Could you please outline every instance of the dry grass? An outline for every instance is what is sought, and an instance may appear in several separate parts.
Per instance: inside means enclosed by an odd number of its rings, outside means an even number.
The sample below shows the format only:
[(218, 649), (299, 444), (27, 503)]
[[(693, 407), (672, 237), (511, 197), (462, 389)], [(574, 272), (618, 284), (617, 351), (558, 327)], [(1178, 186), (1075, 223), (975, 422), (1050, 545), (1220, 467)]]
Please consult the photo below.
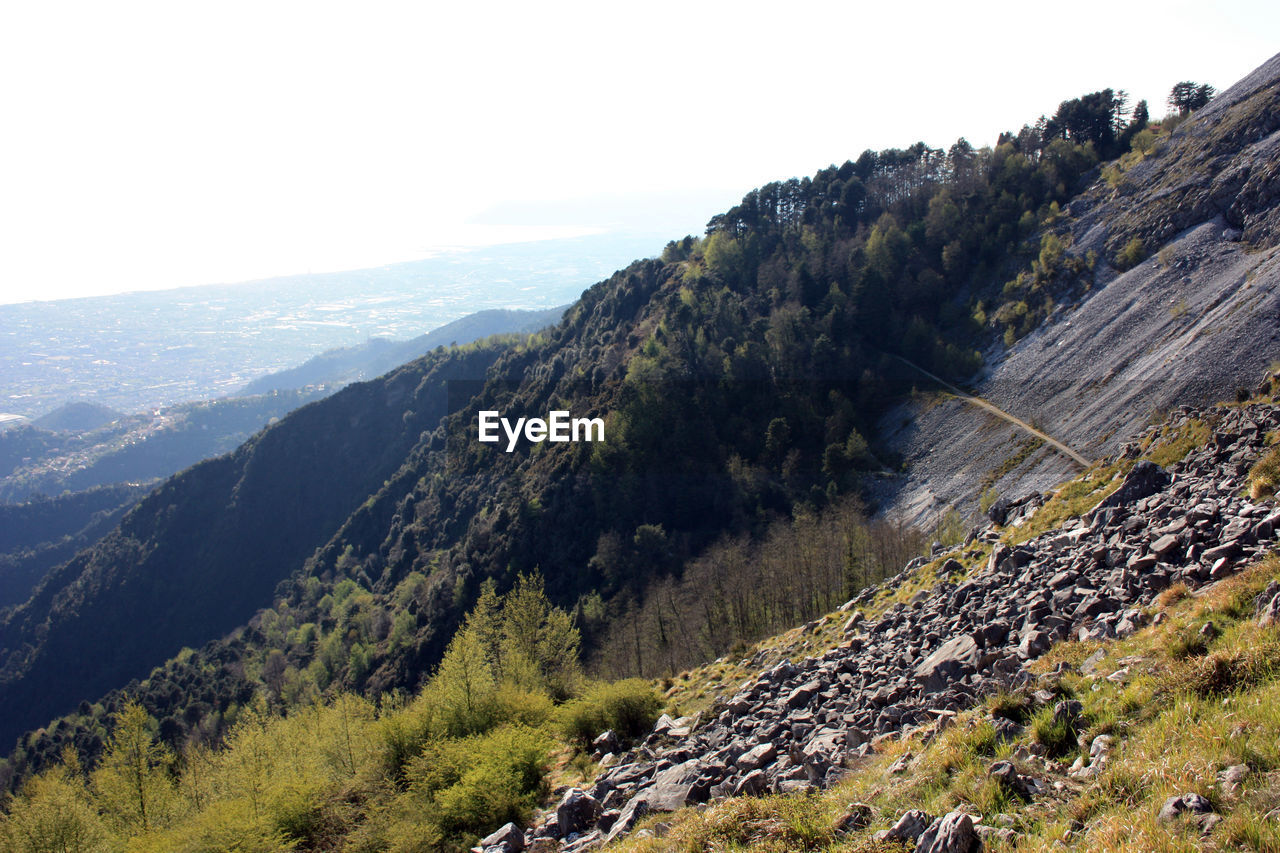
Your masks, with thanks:
[(1249, 472), (1250, 496), (1253, 500), (1261, 500), (1275, 496), (1280, 484), (1280, 446), (1274, 447), (1258, 460)]

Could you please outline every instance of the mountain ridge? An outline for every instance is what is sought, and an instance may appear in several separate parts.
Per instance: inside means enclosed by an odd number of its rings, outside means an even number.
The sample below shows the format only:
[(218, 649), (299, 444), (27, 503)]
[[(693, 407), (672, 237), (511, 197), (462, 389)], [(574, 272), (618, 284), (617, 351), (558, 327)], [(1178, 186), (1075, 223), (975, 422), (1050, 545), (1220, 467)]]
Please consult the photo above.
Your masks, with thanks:
[[(1104, 106), (1106, 131), (1094, 139), (1066, 127), (1046, 136), (1029, 127), (980, 152), (958, 142), (948, 153), (922, 145), (871, 153), (808, 178), (765, 185), (710, 222), (706, 238), (674, 240), (657, 259), (638, 261), (587, 291), (558, 325), (514, 348), (485, 350), (486, 365), (452, 404), (436, 398), (427, 405), (438, 418), (386, 403), (393, 395), (420, 405), (426, 375), (464, 352), (449, 350), (300, 410), (231, 456), (172, 481), (161, 490), (208, 492), (221, 554), (234, 565), (247, 559), (273, 567), (253, 590), (258, 614), (217, 642), (153, 675), (165, 696), (234, 683), (218, 700), (260, 689), (253, 675), (275, 651), (304, 691), (355, 688), (374, 694), (417, 685), (440, 657), (458, 619), (488, 579), (506, 589), (522, 574), (541, 570), (553, 599), (580, 612), (589, 635), (619, 623), (654, 581), (670, 577), (723, 536), (756, 536), (773, 520), (818, 512), (853, 494), (882, 446), (875, 416), (911, 387), (884, 352), (904, 352), (944, 376), (969, 376), (979, 361), (976, 350), (1004, 327), (1034, 341), (1039, 319), (1055, 316), (1049, 304), (1026, 302), (1091, 282), (1090, 261), (1064, 252), (1053, 225), (1097, 172), (1099, 149), (1119, 153), (1115, 95), (1086, 102)], [(124, 588), (112, 580), (162, 547), (176, 559), (190, 543), (153, 536), (179, 508), (160, 494), (124, 520), (118, 539), (79, 558), (4, 624), (0, 738), (10, 736), (85, 697), (41, 679), (61, 659), (83, 660), (77, 633), (48, 618), (58, 603), (104, 602)], [(332, 459), (345, 418), (360, 422), (383, 452), (339, 510), (331, 506), (291, 548), (256, 554), (262, 543), (276, 549), (263, 518), (252, 518), (257, 538), (236, 527), (250, 505), (263, 514), (305, 503), (328, 486), (315, 473), (292, 493), (248, 485), (226, 466), (275, 468), (259, 450), (309, 424), (330, 439), (312, 458)], [(604, 417), (611, 440), (602, 445), (520, 447), (510, 455), (473, 441), (478, 408), (541, 416), (552, 406)], [(110, 653), (136, 656), (127, 667), (100, 649), (91, 689), (119, 688), (128, 674), (140, 677), (178, 649), (141, 648), (134, 626), (116, 623)], [(168, 698), (155, 712), (178, 738), (204, 723)], [(1003, 297), (997, 276), (1009, 267), (1031, 267)], [(208, 584), (224, 584), (228, 565), (207, 564)], [(347, 407), (361, 394), (380, 405)], [(39, 750), (56, 754), (59, 743), (47, 738)], [(306, 470), (300, 450), (288, 470)], [(189, 591), (173, 590), (189, 608)]]

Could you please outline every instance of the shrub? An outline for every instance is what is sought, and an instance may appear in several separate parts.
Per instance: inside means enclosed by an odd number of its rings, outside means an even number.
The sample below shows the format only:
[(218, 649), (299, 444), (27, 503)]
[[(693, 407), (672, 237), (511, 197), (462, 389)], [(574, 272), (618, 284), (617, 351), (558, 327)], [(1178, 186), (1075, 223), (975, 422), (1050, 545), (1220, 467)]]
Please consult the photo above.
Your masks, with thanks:
[(406, 769), (411, 793), (426, 804), (425, 817), (447, 835), (482, 834), (508, 821), (524, 822), (540, 796), (552, 746), (551, 739), (541, 731), (522, 726), (504, 726), (487, 734), (432, 742)]
[(638, 679), (627, 679), (621, 681), (596, 685), (583, 696), (562, 705), (557, 712), (559, 727), (566, 738), (585, 746), (603, 731), (611, 729), (623, 737), (636, 737), (648, 731), (656, 720), (661, 702), (651, 683)]
[(1134, 237), (1126, 243), (1117, 256), (1116, 261), (1116, 267), (1123, 271), (1130, 269), (1142, 262), (1146, 256), (1146, 251), (1141, 238)]

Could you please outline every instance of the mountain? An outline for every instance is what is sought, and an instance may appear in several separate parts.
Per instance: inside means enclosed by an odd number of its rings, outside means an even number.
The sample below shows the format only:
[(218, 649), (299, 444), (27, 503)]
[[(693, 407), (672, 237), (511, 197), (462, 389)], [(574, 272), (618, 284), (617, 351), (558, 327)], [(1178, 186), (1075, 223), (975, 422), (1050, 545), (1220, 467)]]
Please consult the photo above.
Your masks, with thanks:
[[(372, 696), (419, 685), (440, 659), (459, 621), (490, 580), (506, 591), (523, 575), (540, 573), (553, 600), (575, 612), (593, 652), (622, 637), (631, 645), (611, 664), (644, 674), (663, 673), (711, 645), (717, 654), (761, 634), (754, 612), (777, 606), (806, 619), (889, 568), (887, 557), (868, 567), (859, 555), (866, 525), (849, 524), (848, 541), (802, 537), (787, 548), (779, 525), (814, 531), (855, 502), (867, 480), (884, 479), (901, 460), (887, 417), (923, 380), (919, 369), (960, 384), (1008, 351), (1007, 364), (1075, 323), (1060, 304), (1089, 305), (1117, 272), (1163, 250), (1164, 217), (1149, 222), (1139, 214), (1165, 197), (1154, 183), (1180, 167), (1201, 175), (1195, 157), (1249, 156), (1261, 168), (1276, 161), (1254, 146), (1271, 135), (1280, 91), (1272, 80), (1213, 112), (1152, 125), (1126, 114), (1111, 89), (1062, 103), (1054, 116), (978, 150), (962, 139), (945, 151), (918, 144), (864, 155), (806, 178), (764, 185), (709, 223), (706, 237), (672, 240), (659, 257), (636, 262), (586, 291), (558, 325), (518, 343), (443, 350), (294, 412), (230, 455), (201, 464), (168, 482), (129, 513), (115, 532), (56, 572), (0, 626), (0, 737), (12, 737), (84, 702), (75, 717), (24, 741), (19, 760), (46, 761), (68, 743), (90, 753), (118, 691), (96, 711), (89, 701), (114, 688), (139, 696), (174, 744), (195, 733), (211, 737), (255, 694), (282, 707), (329, 690), (354, 689)], [(482, 410), (513, 419), (563, 411), (604, 422), (603, 442), (487, 444), (477, 440)], [(1266, 221), (1267, 196), (1245, 179), (1209, 194), (1243, 225)], [(1244, 304), (1198, 336), (1245, 334), (1252, 305)], [(1168, 313), (1167, 292), (1134, 292), (1133, 316)], [(934, 447), (988, 473), (989, 463), (957, 440)], [(1264, 227), (1246, 231), (1255, 258), (1274, 250), (1274, 236)], [(742, 582), (759, 545), (777, 574)], [(696, 640), (722, 622), (743, 626), (706, 645)], [(1202, 250), (1233, 252), (1225, 226)], [(1169, 152), (1160, 169), (1141, 165), (1149, 149)], [(1229, 294), (1251, 289), (1244, 267)], [(637, 613), (657, 629), (641, 636)], [(1126, 200), (1151, 189), (1145, 205)]]
[(202, 460), (233, 450), (258, 430), (300, 406), (364, 376), (382, 374), (437, 347), (504, 334), (538, 330), (559, 318), (564, 309), (545, 311), (480, 311), (410, 341), (376, 340), (360, 347), (330, 352), (291, 371), (283, 371), (248, 395), (198, 403), (188, 403), (130, 416), (88, 403), (71, 403), (25, 425), (0, 434), (0, 458), (12, 459), (13, 469), (0, 472), (0, 499), (22, 503), (0, 503), (0, 531), (10, 531), (14, 536), (0, 535), (0, 609), (24, 603), (48, 570), (98, 542), (157, 481)]
[(465, 316), (405, 342), (377, 337), (360, 346), (335, 349), (310, 359), (297, 367), (263, 376), (249, 383), (240, 393), (246, 396), (305, 388), (309, 386), (342, 386), (350, 382), (371, 379), (418, 358), (437, 347), (466, 343), (496, 335), (533, 333), (558, 322), (567, 308), (561, 307), (541, 311), (529, 310), (489, 309)]
[(71, 403), (28, 423), (0, 432), (0, 501), (24, 501), (33, 496), (77, 491), (123, 482), (146, 482), (171, 475), (203, 459), (231, 451), (264, 426), (292, 410), (350, 382), (383, 374), (439, 346), (470, 342), (488, 336), (536, 331), (556, 321), (564, 310), (518, 311), (493, 309), (469, 315), (407, 342), (375, 338), (362, 346), (332, 350), (301, 365), (255, 381), (235, 396), (176, 405), (128, 416), (90, 403)]
[(0, 610), (25, 602), (46, 572), (93, 544), (118, 524), (123, 514), (150, 490), (150, 486), (116, 485), (98, 487), (53, 498), (32, 499), (21, 504), (0, 504)]
[(104, 426), (123, 416), (121, 412), (97, 404), (80, 402), (71, 402), (31, 421), (32, 425), (41, 429), (64, 432), (84, 432)]
[[(1090, 255), (1098, 260), (1089, 280), (1076, 290), (1052, 292), (1052, 319), (1008, 348), (995, 348), (969, 390), (1002, 408), (1019, 414), (1091, 459), (1115, 452), (1153, 419), (1182, 405), (1203, 405), (1254, 390), (1262, 373), (1280, 359), (1280, 117), (1277, 109), (1280, 57), (1270, 60), (1183, 123), (1170, 138), (1153, 142), (1109, 166), (1101, 179), (1070, 203), (1049, 230), (1063, 249), (1057, 265), (1085, 264)], [(1076, 472), (1071, 460), (1042, 446), (1028, 452), (1027, 435), (964, 402), (945, 400), (902, 406), (886, 415), (881, 427), (888, 446), (905, 460), (905, 477), (882, 484), (878, 498), (901, 516), (919, 522), (955, 505), (970, 510), (988, 487), (1014, 498), (1051, 487)], [(1024, 304), (1047, 296), (1011, 281)], [(1128, 264), (1117, 260), (1132, 249)], [(938, 388), (919, 376), (923, 388)]]
[(235, 449), (258, 430), (303, 404), (322, 395), (317, 391), (295, 390), (277, 393), (185, 404), (129, 415), (118, 415), (103, 425), (80, 430), (69, 427), (55, 431), (41, 426), (39, 421), (0, 432), (0, 500), (18, 503), (43, 496), (77, 492), (120, 483), (148, 483), (169, 476), (200, 461)]
[(414, 369), (397, 371), (375, 383), (355, 383), (327, 400), (301, 408), (230, 454), (207, 461), (166, 482), (125, 515), (118, 528), (93, 547), (50, 573), (28, 602), (8, 613), (1, 630), (7, 687), (0, 698), (0, 714), (25, 728), (51, 707), (66, 706), (144, 675), (154, 664), (186, 645), (200, 645), (248, 620), (254, 610), (270, 602), (272, 590), (400, 467), (423, 433), (432, 430), (449, 409), (449, 382), (481, 377), (499, 353), (499, 347), (478, 345), (430, 355)]

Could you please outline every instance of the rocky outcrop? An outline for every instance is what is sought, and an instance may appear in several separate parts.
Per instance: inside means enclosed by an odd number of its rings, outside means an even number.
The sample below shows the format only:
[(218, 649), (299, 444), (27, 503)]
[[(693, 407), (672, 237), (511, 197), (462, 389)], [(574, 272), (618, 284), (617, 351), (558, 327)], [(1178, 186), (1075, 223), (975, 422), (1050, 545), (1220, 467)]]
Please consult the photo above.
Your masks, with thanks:
[[(825, 788), (843, 777), (846, 760), (871, 753), (880, 740), (949, 717), (991, 691), (1031, 683), (1024, 665), (1062, 638), (1121, 638), (1144, 624), (1142, 607), (1174, 582), (1194, 587), (1225, 577), (1270, 546), (1280, 525), (1280, 513), (1272, 502), (1255, 503), (1242, 496), (1243, 476), (1265, 448), (1268, 434), (1280, 428), (1280, 405), (1181, 412), (1172, 423), (1197, 418), (1217, 424), (1210, 442), (1164, 470), (1136, 464), (1115, 494), (1123, 496), (1013, 549), (997, 544), (983, 567), (961, 582), (948, 581), (866, 620), (849, 619), (847, 641), (826, 653), (794, 663), (784, 660), (747, 683), (694, 729), (670, 720), (598, 776), (589, 790), (565, 793), (554, 820), (544, 820), (528, 832), (527, 843), (558, 836), (563, 850), (586, 849), (629, 832), (641, 816), (722, 797)], [(917, 850), (969, 850), (977, 843), (973, 819), (958, 812), (940, 819), (909, 811), (886, 836), (917, 842)], [(997, 762), (989, 772), (1018, 797), (1033, 798), (1039, 785), (1007, 762)], [(1067, 700), (1054, 706), (1055, 721), (1070, 731), (1081, 713), (1080, 703)], [(866, 590), (845, 609), (872, 601), (883, 588), (894, 589), (919, 569), (913, 566), (879, 587)], [(1082, 778), (1105, 763), (1111, 740), (1103, 735), (1093, 742), (1091, 767), (1075, 768)], [(1000, 533), (991, 528), (976, 533), (975, 543), (995, 542)], [(956, 555), (973, 561), (981, 554), (973, 545)], [(1266, 616), (1280, 591), (1257, 607)], [(600, 811), (578, 807), (583, 802), (599, 803)], [(561, 817), (572, 802), (571, 819)]]
[[(967, 390), (1048, 433), (1090, 459), (1113, 454), (1156, 414), (1233, 399), (1238, 389), (1255, 390), (1264, 372), (1280, 355), (1280, 72), (1278, 55), (1184, 122), (1159, 149), (1133, 167), (1115, 187), (1102, 177), (1071, 204), (1052, 227), (1075, 257), (1096, 259), (1081, 290), (1053, 293), (1057, 308), (1040, 327), (1011, 347), (993, 346), (986, 354), (987, 365)], [(914, 523), (930, 525), (948, 505), (971, 511), (987, 485), (1010, 498), (1051, 487), (1077, 472), (1070, 460), (1043, 447), (1029, 448), (1025, 434), (966, 402), (948, 400), (907, 403), (884, 415), (881, 432), (904, 460), (906, 475), (881, 480), (876, 495), (881, 507)], [(1112, 266), (1120, 247), (1135, 239), (1141, 242), (1146, 260), (1122, 272)]]

